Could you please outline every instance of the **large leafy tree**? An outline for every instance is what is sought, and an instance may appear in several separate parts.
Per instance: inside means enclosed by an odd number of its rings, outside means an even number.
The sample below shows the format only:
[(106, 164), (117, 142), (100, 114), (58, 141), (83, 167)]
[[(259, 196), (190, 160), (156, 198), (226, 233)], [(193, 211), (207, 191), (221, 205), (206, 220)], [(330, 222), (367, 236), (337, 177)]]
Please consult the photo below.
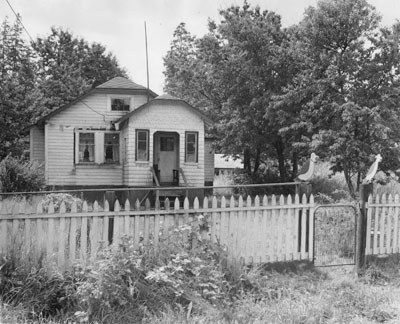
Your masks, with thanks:
[(39, 38), (34, 43), (28, 43), (24, 38), (22, 32), (23, 30), (19, 18), (12, 24), (6, 18), (0, 27), (0, 149), (0, 160), (10, 153), (20, 156), (26, 147), (25, 138), (27, 127), (33, 123), (36, 119), (49, 111), (71, 101), (92, 86), (106, 81), (114, 76), (126, 76), (125, 70), (120, 67), (116, 59), (111, 53), (107, 53), (105, 47), (97, 43), (90, 44), (83, 39), (75, 37), (69, 32), (58, 29), (52, 28), (49, 37)]
[(10, 23), (6, 17), (0, 28), (0, 128), (0, 160), (10, 153), (19, 154), (23, 153), (24, 143), (22, 130), (28, 126), (33, 115), (33, 111), (32, 106), (36, 101), (34, 93), (36, 82), (36, 67), (34, 63), (34, 54), (30, 46), (22, 37), (22, 27), (18, 18), (15, 23)]
[(76, 37), (68, 31), (58, 28), (53, 27), (50, 34), (46, 37), (37, 39), (33, 45), (38, 57), (37, 63), (39, 67), (38, 78), (38, 86), (42, 99), (42, 106), (41, 113), (45, 113), (52, 109), (56, 108), (74, 99), (90, 87), (104, 82), (115, 76), (126, 76), (126, 71), (120, 67), (117, 60), (111, 53), (107, 53), (105, 47), (97, 43), (90, 44), (82, 38)]
[(279, 162), (281, 179), (286, 180), (284, 148), (286, 142), (280, 135), (276, 122), (265, 114), (273, 96), (280, 93), (282, 87), (287, 81), (290, 71), (288, 63), (290, 59), (283, 49), (286, 38), (285, 33), (281, 28), (280, 17), (273, 12), (261, 11), (259, 7), (251, 8), (246, 1), (242, 7), (234, 6), (220, 12), (223, 21), (218, 25), (210, 20), (209, 25), (209, 33), (200, 39), (196, 39), (185, 30), (183, 25), (179, 26), (175, 33), (175, 38), (165, 59), (166, 73), (166, 90), (184, 98), (196, 105), (205, 107), (215, 121), (218, 143), (224, 153), (244, 155), (244, 166), (248, 173), (255, 176), (263, 159), (267, 157), (276, 157)]
[(399, 110), (387, 97), (392, 91), (398, 71), (398, 34), (392, 31), (378, 29), (380, 18), (373, 7), (364, 0), (323, 0), (318, 2), (317, 7), (311, 7), (306, 10), (304, 20), (299, 24), (297, 32), (292, 40), (297, 46), (303, 62), (303, 67), (293, 79), (291, 85), (287, 87), (285, 95), (280, 97), (280, 104), (300, 107), (304, 127), (312, 135), (309, 146), (323, 157), (330, 160), (333, 172), (343, 172), (351, 195), (356, 192), (352, 181), (356, 177), (358, 186), (374, 155), (380, 153), (386, 158), (396, 156), (391, 162), (382, 164), (386, 170), (398, 167), (399, 152), (396, 142), (399, 137)]

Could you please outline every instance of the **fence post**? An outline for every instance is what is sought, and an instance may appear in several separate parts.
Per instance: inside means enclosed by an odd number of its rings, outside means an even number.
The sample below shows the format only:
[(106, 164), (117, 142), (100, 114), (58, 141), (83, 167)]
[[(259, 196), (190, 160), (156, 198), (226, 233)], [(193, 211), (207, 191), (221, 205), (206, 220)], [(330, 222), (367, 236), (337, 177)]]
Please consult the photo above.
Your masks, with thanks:
[(366, 205), (368, 200), (368, 196), (372, 193), (373, 187), (372, 183), (368, 184), (361, 184), (360, 189), (360, 212), (358, 213), (357, 222), (356, 248), (356, 272), (359, 277), (362, 273), (366, 264), (366, 257), (365, 253), (366, 247), (366, 238), (367, 232), (366, 234), (367, 216), (367, 207)]

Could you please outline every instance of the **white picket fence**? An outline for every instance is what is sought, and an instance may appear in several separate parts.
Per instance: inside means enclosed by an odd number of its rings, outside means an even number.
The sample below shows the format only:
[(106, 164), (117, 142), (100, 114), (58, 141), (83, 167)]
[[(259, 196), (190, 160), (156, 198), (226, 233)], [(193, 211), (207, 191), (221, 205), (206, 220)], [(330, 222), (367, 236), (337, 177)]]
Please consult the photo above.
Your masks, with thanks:
[(0, 215), (0, 253), (5, 255), (19, 251), (27, 256), (43, 257), (47, 261), (63, 269), (76, 262), (87, 263), (95, 256), (100, 244), (108, 244), (111, 237), (116, 247), (122, 236), (131, 237), (135, 246), (153, 244), (156, 248), (163, 240), (168, 240), (171, 232), (179, 226), (192, 222), (196, 215), (202, 215), (209, 219), (209, 229), (206, 238), (227, 247), (229, 258), (247, 264), (252, 263), (297, 260), (312, 260), (314, 199), (311, 195), (308, 201), (305, 195), (301, 200), (297, 194), (293, 199), (291, 195), (284, 197), (268, 196), (243, 199), (243, 197), (226, 199), (204, 198), (201, 205), (197, 198), (190, 204), (186, 197), (182, 208), (177, 198), (171, 207), (167, 199), (164, 208), (151, 208), (149, 201), (142, 207), (138, 201), (132, 207), (128, 199), (122, 207), (117, 200), (111, 212), (106, 201), (102, 209), (96, 201), (91, 207), (85, 201), (80, 209), (74, 202), (68, 210), (64, 202), (58, 209), (51, 203), (46, 212), (40, 203), (34, 213), (20, 205), (12, 209), (14, 214)]
[(367, 227), (366, 231), (367, 235), (366, 240), (366, 255), (388, 255), (400, 252), (400, 223), (399, 219), (400, 215), (400, 199), (398, 193), (394, 196), (385, 194), (380, 196), (378, 195), (374, 197), (369, 196), (367, 207)]

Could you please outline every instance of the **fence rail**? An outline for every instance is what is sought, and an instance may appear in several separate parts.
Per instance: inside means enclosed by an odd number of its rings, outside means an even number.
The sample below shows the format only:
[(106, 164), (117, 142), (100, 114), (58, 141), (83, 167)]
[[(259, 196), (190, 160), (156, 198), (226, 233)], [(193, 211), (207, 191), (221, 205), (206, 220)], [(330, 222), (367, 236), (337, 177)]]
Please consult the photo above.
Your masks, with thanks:
[(133, 205), (127, 200), (122, 206), (117, 200), (111, 212), (107, 200), (102, 207), (96, 201), (92, 206), (85, 202), (80, 206), (75, 202), (68, 206), (63, 202), (59, 207), (51, 203), (45, 208), (40, 202), (35, 210), (25, 208), (24, 202), (12, 209), (14, 214), (0, 215), (0, 252), (4, 254), (12, 253), (16, 249), (30, 255), (41, 256), (63, 268), (77, 262), (85, 263), (95, 256), (100, 245), (112, 243), (117, 247), (123, 236), (131, 237), (135, 246), (152, 245), (156, 247), (163, 241), (170, 239), (171, 232), (178, 227), (193, 222), (197, 216), (202, 215), (208, 219), (209, 229), (202, 237), (226, 245), (230, 259), (246, 263), (252, 263), (293, 260), (312, 260), (314, 200), (312, 195), (308, 201), (305, 195), (301, 199), (297, 194), (293, 199), (291, 195), (278, 197), (274, 196), (261, 198), (257, 196), (253, 199), (249, 196), (245, 199), (241, 196), (229, 199), (205, 198), (201, 202), (196, 198), (190, 205), (187, 197), (182, 204), (177, 198), (171, 205), (167, 198), (162, 209), (158, 200), (153, 207), (147, 199), (143, 207), (137, 200)]

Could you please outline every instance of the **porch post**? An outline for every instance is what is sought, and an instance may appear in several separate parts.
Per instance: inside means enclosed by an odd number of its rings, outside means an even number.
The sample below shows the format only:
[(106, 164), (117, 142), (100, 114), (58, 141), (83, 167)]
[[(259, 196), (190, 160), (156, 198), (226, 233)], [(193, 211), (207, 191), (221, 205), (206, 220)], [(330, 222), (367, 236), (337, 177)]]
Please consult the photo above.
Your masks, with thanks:
[(367, 207), (366, 205), (368, 200), (368, 196), (372, 193), (373, 189), (373, 183), (367, 184), (361, 184), (360, 189), (360, 211), (357, 216), (357, 222), (356, 245), (356, 271), (358, 276), (361, 275), (366, 265), (366, 257), (365, 253), (366, 247), (366, 238), (367, 232), (366, 234), (367, 216)]

